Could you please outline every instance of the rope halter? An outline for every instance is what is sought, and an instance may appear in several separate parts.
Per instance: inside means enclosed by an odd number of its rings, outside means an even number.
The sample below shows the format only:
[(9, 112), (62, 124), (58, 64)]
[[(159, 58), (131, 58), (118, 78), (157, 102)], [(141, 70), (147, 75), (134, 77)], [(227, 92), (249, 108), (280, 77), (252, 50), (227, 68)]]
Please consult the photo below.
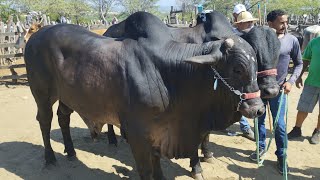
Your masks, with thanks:
[(275, 75), (277, 75), (277, 69), (268, 69), (270, 70), (266, 70), (257, 72), (257, 76), (258, 78), (266, 76)]
[(229, 89), (230, 91), (239, 96), (240, 101), (239, 102), (237, 108), (237, 110), (238, 112), (241, 105), (244, 100), (252, 99), (260, 97), (260, 90), (256, 91), (257, 92), (247, 93), (243, 93), (240, 91), (233, 88), (235, 87), (230, 86), (225, 80), (225, 79), (221, 77), (221, 76), (212, 65), (211, 68), (212, 69), (214, 73), (216, 78), (221, 80)]

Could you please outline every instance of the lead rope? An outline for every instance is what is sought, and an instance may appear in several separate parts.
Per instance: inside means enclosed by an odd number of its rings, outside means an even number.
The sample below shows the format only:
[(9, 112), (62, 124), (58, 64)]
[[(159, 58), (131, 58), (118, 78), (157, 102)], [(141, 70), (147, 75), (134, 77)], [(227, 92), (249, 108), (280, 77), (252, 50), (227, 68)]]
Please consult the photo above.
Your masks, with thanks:
[(285, 114), (285, 118), (286, 122), (285, 127), (285, 133), (286, 135), (284, 141), (285, 141), (284, 144), (284, 152), (283, 165), (284, 163), (283, 170), (283, 179), (286, 180), (288, 179), (287, 164), (287, 142), (288, 144), (287, 135), (287, 129), (288, 113), (288, 96), (286, 93), (285, 97), (286, 96)]
[[(258, 167), (264, 166), (263, 165), (263, 161), (264, 163), (265, 156), (261, 158), (261, 162), (260, 160), (259, 151), (259, 141), (258, 122), (258, 118), (254, 118), (255, 124), (254, 123), (255, 128), (256, 145), (257, 163)], [(272, 134), (269, 140), (265, 154), (267, 153), (270, 147), (271, 142), (274, 137), (275, 130), (277, 126), (279, 117), (280, 115), (280, 111), (279, 111), (281, 107), (283, 102), (284, 91), (285, 90), (281, 91), (280, 101), (277, 113), (276, 118), (273, 124), (273, 127)], [(287, 152), (286, 154), (287, 148), (287, 138), (285, 138), (284, 141), (284, 152), (283, 165), (284, 163), (283, 170), (283, 179), (287, 180), (287, 167), (286, 163), (287, 159)], [(286, 123), (285, 132), (287, 135), (287, 128), (288, 110), (288, 95), (285, 95), (287, 100), (285, 107)], [(269, 107), (267, 106), (267, 108), (271, 108)], [(271, 116), (271, 114), (268, 115)]]

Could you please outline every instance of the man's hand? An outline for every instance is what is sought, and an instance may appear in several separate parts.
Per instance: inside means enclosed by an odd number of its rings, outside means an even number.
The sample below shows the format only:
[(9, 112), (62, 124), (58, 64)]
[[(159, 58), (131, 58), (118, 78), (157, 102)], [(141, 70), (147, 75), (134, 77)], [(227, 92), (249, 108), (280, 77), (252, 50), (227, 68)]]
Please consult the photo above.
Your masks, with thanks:
[(285, 82), (282, 87), (284, 89), (284, 93), (287, 94), (291, 91), (292, 85), (291, 83), (287, 82)]
[(300, 89), (300, 87), (304, 86), (303, 85), (303, 82), (302, 77), (299, 77), (296, 81), (295, 85), (296, 83), (296, 87)]

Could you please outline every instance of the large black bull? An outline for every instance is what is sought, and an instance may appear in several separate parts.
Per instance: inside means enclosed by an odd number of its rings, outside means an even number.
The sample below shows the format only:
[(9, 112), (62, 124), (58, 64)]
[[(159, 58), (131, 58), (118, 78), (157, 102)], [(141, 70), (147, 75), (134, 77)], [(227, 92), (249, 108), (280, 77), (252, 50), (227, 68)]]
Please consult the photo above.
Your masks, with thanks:
[[(241, 37), (251, 45), (255, 52), (258, 65), (258, 83), (262, 98), (271, 98), (276, 96), (280, 90), (276, 80), (276, 68), (278, 61), (280, 50), (280, 42), (275, 33), (270, 27), (253, 27), (250, 31), (242, 32), (244, 33)], [(190, 28), (169, 28), (172, 36), (177, 42), (194, 43), (199, 44), (210, 41), (223, 39), (234, 36), (234, 33), (230, 24), (224, 15), (217, 11), (206, 14), (205, 19), (198, 19), (197, 26)], [(130, 33), (131, 23), (136, 23), (136, 20), (126, 19), (118, 24), (111, 26), (104, 34), (104, 36), (117, 38), (130, 37), (134, 37), (138, 35)], [(208, 147), (208, 141), (209, 137), (207, 136), (201, 144), (201, 148), (206, 160), (210, 163), (212, 154)], [(198, 156), (191, 158), (192, 173), (196, 176), (200, 176), (201, 169)], [(240, 119), (241, 116), (236, 112), (228, 117), (224, 117), (224, 112), (223, 109), (221, 115), (217, 116), (228, 122), (234, 122)], [(109, 143), (117, 143), (112, 125), (108, 125), (108, 135)], [(103, 125), (99, 124), (95, 124), (95, 128), (89, 125), (88, 125), (92, 135), (94, 137), (100, 132)], [(215, 119), (215, 122), (219, 123), (225, 127), (228, 127), (226, 123), (220, 121), (222, 120)], [(142, 27), (146, 29), (153, 24), (152, 23), (146, 25)], [(234, 120), (226, 120), (228, 118), (234, 118)]]
[[(121, 127), (131, 147), (141, 179), (162, 179), (163, 175), (160, 166), (160, 157), (177, 158), (192, 157), (197, 155), (198, 146), (208, 132), (222, 127), (233, 122), (221, 121), (220, 115), (228, 116), (238, 109), (243, 115), (251, 118), (261, 115), (265, 110), (259, 95), (259, 90), (256, 79), (256, 60), (254, 52), (250, 45), (236, 36), (221, 40), (202, 44), (188, 44), (174, 42), (168, 32), (168, 28), (158, 19), (147, 13), (136, 13), (128, 18), (141, 23), (131, 23), (130, 38), (119, 40), (102, 37), (92, 33), (79, 26), (63, 24), (44, 28), (33, 35), (27, 43), (25, 51), (25, 59), (30, 87), (38, 108), (37, 119), (39, 121), (44, 143), (46, 163), (52, 163), (56, 161), (50, 142), (50, 132), (53, 113), (52, 106), (59, 99), (58, 118), (62, 132), (65, 146), (65, 151), (69, 157), (75, 157), (75, 153), (69, 130), (70, 114), (74, 111), (78, 112), (81, 117), (94, 123), (109, 123)], [(224, 85), (219, 85), (215, 90), (213, 86), (214, 77), (227, 78)], [(147, 24), (154, 24), (146, 29), (142, 28)], [(232, 117), (226, 119), (233, 121)]]

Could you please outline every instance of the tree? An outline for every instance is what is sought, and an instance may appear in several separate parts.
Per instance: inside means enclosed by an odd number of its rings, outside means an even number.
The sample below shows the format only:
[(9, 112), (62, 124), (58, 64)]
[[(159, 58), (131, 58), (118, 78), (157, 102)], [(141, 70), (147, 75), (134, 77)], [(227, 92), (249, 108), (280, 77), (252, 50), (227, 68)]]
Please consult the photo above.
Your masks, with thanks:
[(83, 16), (84, 12), (90, 11), (90, 7), (88, 4), (87, 0), (11, 0), (12, 3), (15, 8), (19, 8), (22, 12), (26, 13), (32, 11), (40, 12), (48, 15), (53, 19), (57, 19), (62, 15), (66, 16), (70, 18), (75, 17), (78, 21), (78, 18)]
[(68, 10), (64, 13), (66, 14), (70, 17), (74, 17), (76, 21), (77, 25), (78, 24), (80, 23), (79, 18), (83, 16), (85, 13), (90, 11), (90, 7), (87, 1), (85, 0), (66, 0), (67, 4), (66, 10)]
[(0, 0), (0, 16), (2, 21), (5, 22), (8, 20), (9, 15), (14, 14), (16, 12), (12, 5), (14, 4), (10, 1), (6, 0)]
[(202, 0), (176, 0), (177, 4), (181, 5), (182, 9), (186, 10), (184, 11), (187, 12), (193, 12), (196, 5), (201, 4)]
[(150, 12), (154, 10), (156, 6), (155, 5), (158, 0), (118, 0), (118, 4), (120, 5), (124, 8), (124, 12), (127, 12), (128, 14), (132, 14), (138, 11), (146, 11)]
[(118, 1), (116, 0), (88, 0), (93, 4), (93, 8), (97, 11), (99, 12), (99, 17), (105, 22), (107, 22), (106, 18), (108, 13), (115, 4)]
[(273, 1), (268, 3), (268, 8), (273, 10), (274, 9), (281, 9), (285, 10), (288, 14), (297, 14), (295, 15), (310, 14), (314, 16), (314, 17), (318, 15), (320, 12), (320, 0), (306, 0), (302, 1), (290, 0), (273, 0)]

